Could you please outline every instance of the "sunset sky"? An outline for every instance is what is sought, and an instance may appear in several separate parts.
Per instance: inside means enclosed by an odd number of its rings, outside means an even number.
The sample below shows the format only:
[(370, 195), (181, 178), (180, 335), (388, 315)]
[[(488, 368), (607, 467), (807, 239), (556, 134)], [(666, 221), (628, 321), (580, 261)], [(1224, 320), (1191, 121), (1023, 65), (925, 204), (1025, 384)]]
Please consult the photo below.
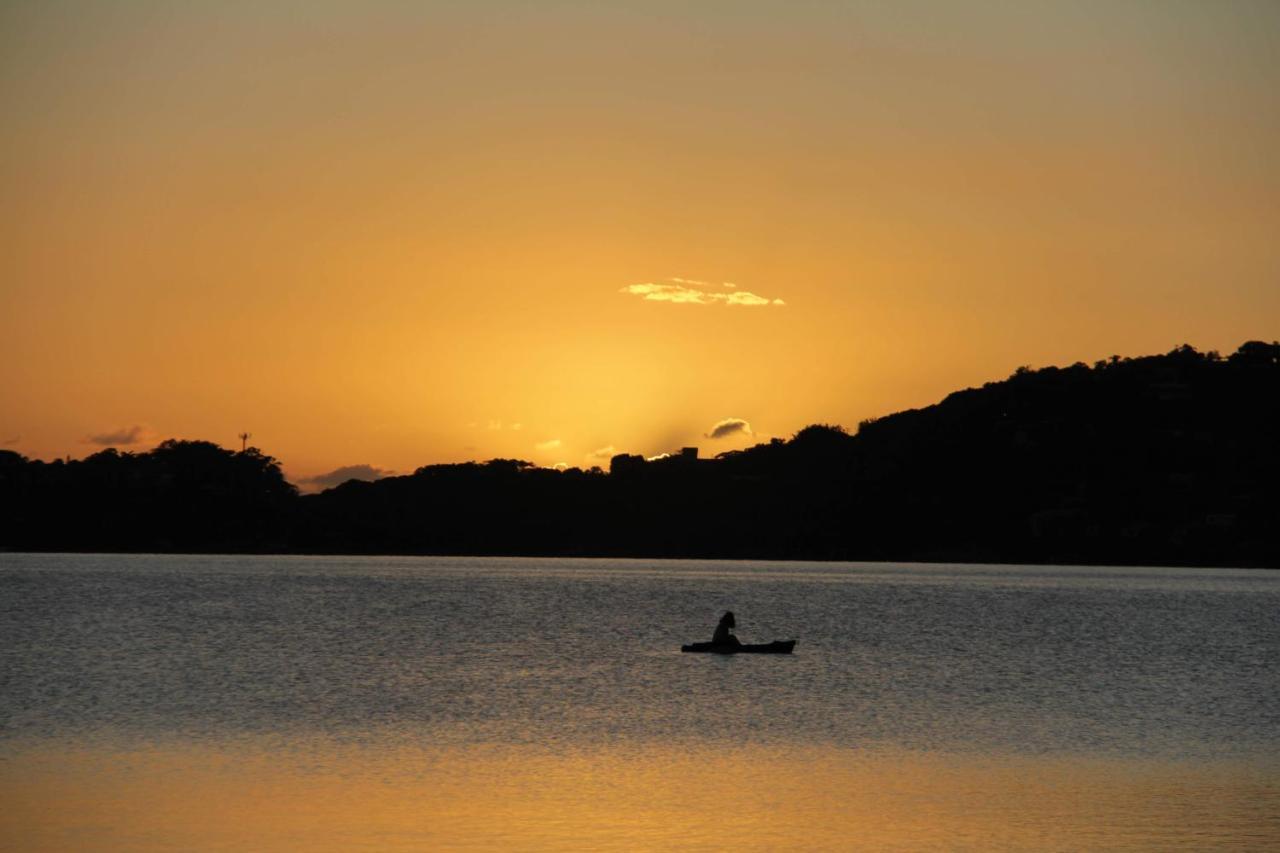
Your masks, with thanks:
[(1167, 351), (1180, 343), (1220, 350), (1280, 335), (1280, 9), (1275, 2), (679, 2), (136, 2), (43, 0), (0, 4), (0, 446), (33, 457), (83, 456), (107, 445), (139, 451), (166, 437), (202, 438), (237, 447), (244, 429), (298, 481), (347, 465), (403, 472), (428, 463), (517, 456), (542, 465), (605, 465), (613, 450), (653, 454), (694, 443), (706, 456), (821, 422), (846, 423), (936, 401), (952, 390), (1006, 377), (1016, 368)]

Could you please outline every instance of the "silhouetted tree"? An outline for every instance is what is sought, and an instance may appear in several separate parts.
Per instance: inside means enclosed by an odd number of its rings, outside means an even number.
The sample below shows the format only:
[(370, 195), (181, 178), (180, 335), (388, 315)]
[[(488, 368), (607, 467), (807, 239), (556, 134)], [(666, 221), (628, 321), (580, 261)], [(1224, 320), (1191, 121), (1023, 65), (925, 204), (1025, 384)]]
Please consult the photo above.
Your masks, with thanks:
[(1280, 344), (1250, 341), (1225, 359), (1182, 345), (1165, 355), (1017, 371), (1006, 380), (952, 393), (935, 405), (864, 420), (855, 436), (830, 423), (809, 425), (792, 436), (702, 460), (681, 454), (648, 462), (641, 456), (616, 455), (606, 476), (600, 469), (555, 471), (514, 459), (421, 467), (411, 475), (345, 483), (316, 495), (298, 496), (275, 460), (253, 447), (237, 454), (207, 442), (170, 440), (143, 454), (104, 450), (78, 461), (43, 462), (0, 450), (0, 547), (33, 549), (301, 551), (305, 552), (523, 554), (1070, 562), (1279, 566), (1280, 560)]

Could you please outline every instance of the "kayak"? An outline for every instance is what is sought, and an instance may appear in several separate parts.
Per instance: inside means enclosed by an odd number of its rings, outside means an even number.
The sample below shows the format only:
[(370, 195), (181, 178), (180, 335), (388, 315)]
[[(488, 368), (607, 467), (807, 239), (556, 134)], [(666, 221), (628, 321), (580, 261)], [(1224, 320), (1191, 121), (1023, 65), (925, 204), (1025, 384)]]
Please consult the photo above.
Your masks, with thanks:
[(687, 653), (701, 653), (734, 654), (746, 653), (751, 654), (791, 654), (797, 640), (788, 640), (786, 641), (776, 641), (766, 644), (748, 645), (718, 644), (710, 642), (695, 643), (681, 646), (681, 651)]

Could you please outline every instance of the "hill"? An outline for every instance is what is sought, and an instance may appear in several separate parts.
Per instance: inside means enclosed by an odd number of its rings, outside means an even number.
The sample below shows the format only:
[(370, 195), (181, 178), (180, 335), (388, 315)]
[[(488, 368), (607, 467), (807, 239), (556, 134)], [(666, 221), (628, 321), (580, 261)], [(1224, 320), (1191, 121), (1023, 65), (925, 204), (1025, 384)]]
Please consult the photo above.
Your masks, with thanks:
[(647, 462), (641, 457), (615, 456), (610, 472), (542, 469), (519, 460), (425, 466), (410, 475), (369, 482), (351, 481), (316, 495), (300, 495), (283, 479), (277, 461), (253, 449), (238, 454), (205, 442), (166, 442), (147, 454), (104, 451), (79, 461), (39, 462), (0, 452), (0, 547), (39, 550), (137, 550), (631, 556), (1193, 565), (1280, 566), (1280, 344), (1248, 342), (1227, 358), (1182, 346), (1165, 355), (1017, 371), (1006, 380), (954, 393), (935, 405), (861, 423), (853, 435), (838, 426), (810, 425), (791, 437), (705, 460), (687, 453)]

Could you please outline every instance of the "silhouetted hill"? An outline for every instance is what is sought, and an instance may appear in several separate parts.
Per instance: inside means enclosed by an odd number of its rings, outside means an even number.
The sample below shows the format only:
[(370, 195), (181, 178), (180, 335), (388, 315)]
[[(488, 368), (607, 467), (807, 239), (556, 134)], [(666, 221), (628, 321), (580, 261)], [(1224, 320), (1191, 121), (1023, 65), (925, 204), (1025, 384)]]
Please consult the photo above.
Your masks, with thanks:
[(146, 454), (99, 453), (78, 462), (36, 462), (0, 452), (0, 545), (16, 549), (121, 550), (284, 550), (304, 552), (663, 556), (1203, 565), (1280, 566), (1280, 344), (1250, 342), (1226, 359), (1184, 346), (1164, 355), (1016, 372), (1007, 380), (953, 393), (938, 404), (864, 422), (852, 436), (839, 426), (813, 425), (791, 437), (703, 461), (686, 454), (648, 462), (641, 457), (615, 456), (610, 472), (542, 469), (518, 460), (427, 466), (410, 475), (369, 482), (351, 481), (316, 495), (297, 496), (274, 460), (254, 450), (237, 454), (203, 442), (168, 442)]
[(0, 545), (9, 549), (133, 551), (244, 551), (285, 548), (297, 505), (297, 490), (285, 481), (277, 461), (254, 448), (236, 454), (209, 442), (168, 440), (148, 452), (135, 454), (106, 449), (80, 460), (30, 461), (13, 452), (0, 452)]

